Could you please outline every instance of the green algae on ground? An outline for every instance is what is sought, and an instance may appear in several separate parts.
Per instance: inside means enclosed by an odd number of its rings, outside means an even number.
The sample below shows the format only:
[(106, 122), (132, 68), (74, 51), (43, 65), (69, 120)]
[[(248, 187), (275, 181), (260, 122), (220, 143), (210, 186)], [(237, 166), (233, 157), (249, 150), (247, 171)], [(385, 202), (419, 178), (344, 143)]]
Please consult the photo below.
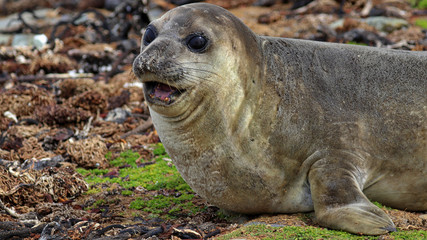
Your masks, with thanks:
[(106, 203), (108, 202), (104, 199), (100, 199), (96, 201), (90, 206), (85, 208), (85, 210), (88, 210), (100, 207), (102, 205), (108, 204)]
[(420, 9), (427, 9), (427, 0), (411, 0), (411, 2), (412, 6)]
[(394, 232), (389, 235), (396, 239), (405, 239), (418, 240), (427, 239), (427, 231), (422, 230), (418, 230), (402, 231), (398, 230), (397, 232)]
[(179, 196), (170, 196), (158, 195), (153, 198), (149, 200), (141, 198), (138, 198), (130, 204), (130, 209), (139, 209), (145, 212), (153, 214), (157, 217), (157, 214), (167, 213), (166, 217), (171, 218), (182, 215), (183, 213), (187, 213), (194, 214), (198, 212), (204, 210), (199, 207), (194, 205), (191, 201), (195, 196), (192, 194), (183, 194)]
[[(427, 29), (427, 19), (418, 18), (420, 19), (416, 19), (414, 24), (417, 26), (421, 27), (422, 28)], [(426, 3), (427, 5), (427, 0)]]
[(119, 157), (110, 161), (110, 164), (114, 166), (119, 167), (127, 164), (135, 168), (137, 167), (136, 161), (140, 156), (139, 154), (130, 150), (124, 152), (122, 152)]
[(364, 43), (362, 43), (354, 41), (349, 41), (345, 44), (355, 45), (368, 46), (368, 44)]
[(118, 177), (102, 177), (111, 170), (105, 169), (88, 169), (78, 168), (77, 171), (84, 176), (86, 181), (91, 185), (98, 183), (117, 183), (126, 189), (134, 187), (142, 187), (148, 190), (157, 190), (164, 189), (182, 191), (192, 191), (179, 174), (174, 165), (163, 159), (168, 158), (162, 145), (158, 143), (153, 151), (155, 158), (155, 164), (147, 165), (143, 167), (138, 167), (136, 161), (140, 156), (137, 152), (127, 151), (121, 153), (119, 157), (110, 161), (110, 164), (117, 167), (126, 166), (118, 170)]
[[(302, 239), (307, 240), (322, 239), (345, 240), (343, 239), (356, 240), (382, 239), (378, 236), (360, 236), (341, 231), (330, 230), (323, 228), (319, 228), (310, 226), (300, 227), (295, 226), (275, 227), (262, 224), (257, 225), (251, 225), (242, 227), (232, 232), (217, 238), (217, 239), (222, 240), (241, 238), (272, 239)], [(427, 231), (400, 231), (388, 234), (387, 235), (387, 239), (426, 239), (427, 235)]]
[[(152, 152), (154, 157), (148, 165), (142, 165), (138, 166), (138, 159), (142, 162), (138, 153), (130, 151), (126, 151), (120, 154), (120, 156), (114, 159), (110, 159), (110, 165), (115, 167), (112, 169), (88, 169), (78, 168), (77, 171), (85, 177), (85, 180), (89, 183), (90, 188), (86, 194), (92, 194), (106, 191), (100, 187), (106, 184), (118, 184), (125, 189), (120, 192), (122, 196), (134, 196), (134, 189), (142, 187), (146, 193), (142, 197), (136, 196), (135, 200), (130, 203), (129, 209), (137, 209), (156, 217), (173, 218), (187, 214), (194, 214), (203, 210), (202, 208), (192, 203), (194, 196), (193, 192), (189, 186), (185, 182), (169, 159), (162, 144), (155, 144)], [(108, 172), (109, 176), (105, 176)]]
[(109, 170), (107, 169), (91, 169), (77, 168), (76, 171), (82, 175), (85, 176), (94, 176), (103, 175), (107, 173), (108, 173)]
[(133, 193), (133, 191), (129, 190), (124, 190), (120, 193), (124, 196), (131, 196)]
[(374, 205), (382, 209), (392, 210), (396, 210), (392, 208), (384, 205), (378, 202), (374, 202), (376, 201), (372, 202)]
[(163, 145), (164, 144), (158, 143), (155, 146), (154, 151), (153, 149), (153, 153), (156, 157), (157, 156), (167, 155), (166, 151)]

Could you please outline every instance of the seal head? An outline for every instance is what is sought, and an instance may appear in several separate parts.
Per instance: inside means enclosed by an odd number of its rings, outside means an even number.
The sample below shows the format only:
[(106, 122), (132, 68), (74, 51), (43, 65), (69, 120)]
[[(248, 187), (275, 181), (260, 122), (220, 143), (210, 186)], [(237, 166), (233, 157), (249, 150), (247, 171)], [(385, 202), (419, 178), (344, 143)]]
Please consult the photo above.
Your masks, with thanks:
[[(144, 94), (145, 98), (156, 112), (168, 117), (176, 117), (189, 112), (201, 103), (202, 99), (213, 93), (212, 88), (217, 88), (222, 84), (230, 84), (229, 78), (234, 76), (224, 75), (226, 69), (241, 65), (240, 61), (256, 53), (257, 46), (256, 37), (243, 23), (234, 21), (234, 16), (227, 12), (218, 14), (218, 7), (213, 5), (197, 4), (189, 6), (183, 6), (167, 13), (160, 19), (151, 23), (146, 29), (142, 41), (141, 53), (134, 62), (134, 71), (144, 84)], [(253, 37), (243, 41), (239, 41), (249, 35)], [(256, 67), (247, 65), (241, 67)], [(212, 83), (212, 78), (217, 79)]]

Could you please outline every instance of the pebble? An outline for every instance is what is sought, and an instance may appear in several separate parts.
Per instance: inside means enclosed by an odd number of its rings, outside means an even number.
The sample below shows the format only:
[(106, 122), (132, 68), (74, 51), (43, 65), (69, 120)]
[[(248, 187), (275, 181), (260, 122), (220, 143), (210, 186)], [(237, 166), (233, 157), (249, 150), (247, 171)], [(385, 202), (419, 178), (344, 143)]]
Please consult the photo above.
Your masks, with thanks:
[[(40, 19), (35, 19), (31, 14), (27, 13), (22, 15), (22, 17), (27, 24), (31, 26), (39, 28), (45, 26), (52, 26), (56, 24), (60, 19), (56, 12), (58, 10), (52, 9), (38, 9), (34, 10), (34, 14)], [(18, 21), (18, 13), (14, 13), (9, 15), (5, 17), (0, 17), (0, 32), (7, 33), (13, 32), (17, 31), (23, 27), (22, 21)]]
[(400, 29), (404, 27), (408, 27), (409, 24), (406, 20), (397, 18), (380, 16), (373, 16), (375, 17), (370, 17), (363, 20), (365, 22), (369, 25), (370, 25), (376, 28), (377, 30), (385, 32), (392, 32), (396, 30)]
[[(374, 17), (369, 17), (365, 19), (355, 19), (356, 21), (363, 22), (377, 29), (378, 31), (387, 32), (389, 33), (402, 28), (407, 26), (408, 28), (409, 24), (406, 20), (397, 18), (380, 16), (372, 16)], [(340, 19), (328, 25), (332, 28), (336, 29), (339, 27), (343, 27), (344, 21), (343, 19)]]
[(48, 40), (47, 36), (43, 34), (35, 34), (37, 35), (31, 34), (16, 34), (13, 36), (12, 45), (14, 47), (18, 47), (33, 46), (37, 48), (37, 49), (41, 49), (47, 44)]
[(115, 122), (121, 124), (126, 120), (126, 118), (130, 116), (131, 114), (127, 111), (122, 108), (116, 108), (108, 112), (107, 117), (106, 115), (105, 121)]

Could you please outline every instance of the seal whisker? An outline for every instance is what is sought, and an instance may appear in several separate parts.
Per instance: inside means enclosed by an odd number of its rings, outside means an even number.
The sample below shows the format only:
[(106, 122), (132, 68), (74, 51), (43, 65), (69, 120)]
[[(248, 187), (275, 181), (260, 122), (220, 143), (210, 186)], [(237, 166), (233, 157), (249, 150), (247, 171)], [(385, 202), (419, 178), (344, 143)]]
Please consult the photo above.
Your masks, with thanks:
[(187, 81), (197, 84), (199, 84), (201, 80), (202, 81), (211, 83), (215, 85), (221, 85), (218, 82), (211, 79), (209, 77), (205, 78), (190, 73), (186, 73), (184, 79), (189, 80)]
[(203, 62), (195, 61), (193, 62), (183, 62), (177, 63), (180, 65), (187, 64), (191, 65), (190, 64), (192, 65), (197, 64), (203, 64), (201, 65), (205, 64), (204, 65), (212, 66), (212, 63), (208, 62)]
[[(189, 68), (184, 65), (189, 65), (194, 66), (196, 64), (206, 65), (210, 68), (214, 70), (215, 70), (215, 67), (211, 64), (213, 63), (201, 62), (196, 61), (194, 62), (177, 62), (176, 64), (184, 68)], [(202, 69), (197, 69), (200, 70)]]
[[(218, 77), (222, 79), (224, 79), (224, 77), (214, 72), (207, 70), (203, 69), (189, 68), (184, 68), (184, 70), (190, 70), (195, 72), (199, 72), (213, 75)], [(189, 73), (188, 71), (187, 73)]]
[(222, 77), (223, 76), (221, 76), (214, 72), (209, 70), (204, 69), (200, 69), (187, 67), (183, 67), (183, 69), (188, 70), (196, 71), (201, 72), (203, 72), (211, 74)]
[[(185, 74), (189, 74), (190, 71), (197, 72), (205, 73), (206, 74), (210, 74), (218, 77), (224, 80), (225, 78), (222, 76), (213, 71), (212, 71), (205, 69), (201, 69), (189, 67), (182, 66), (182, 64), (197, 64), (197, 63), (201, 64), (205, 64), (211, 66), (211, 64), (210, 63), (198, 62), (184, 62), (182, 63), (177, 63), (182, 69), (183, 70), (184, 70)], [(208, 79), (200, 77), (200, 79), (208, 80)], [(187, 71), (186, 73), (185, 71), (186, 69)]]

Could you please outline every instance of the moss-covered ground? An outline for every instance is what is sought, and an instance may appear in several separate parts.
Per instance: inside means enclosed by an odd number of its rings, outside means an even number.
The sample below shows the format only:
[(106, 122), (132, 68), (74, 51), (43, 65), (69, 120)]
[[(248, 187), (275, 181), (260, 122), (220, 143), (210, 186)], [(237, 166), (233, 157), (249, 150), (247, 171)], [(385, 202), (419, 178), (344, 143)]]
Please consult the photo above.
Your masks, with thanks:
[[(424, 29), (427, 29), (427, 19), (425, 18), (420, 18), (415, 20), (415, 25), (420, 27)], [(426, 3), (427, 5), (427, 0)]]
[[(153, 147), (153, 153), (154, 157), (147, 162), (136, 152), (128, 151), (121, 153), (119, 157), (110, 160), (110, 164), (114, 168), (106, 169), (86, 169), (80, 168), (76, 170), (83, 175), (90, 186), (89, 191), (85, 194), (94, 194), (104, 191), (105, 184), (119, 184), (122, 196), (128, 196), (133, 198), (128, 207), (131, 209), (139, 210), (151, 217), (160, 217), (166, 219), (176, 218), (185, 215), (192, 215), (204, 210), (204, 206), (196, 205), (192, 202), (195, 195), (191, 188), (187, 185), (168, 158), (162, 145), (158, 144)], [(94, 208), (107, 201), (100, 199), (87, 208)]]
[(411, 0), (412, 6), (420, 9), (427, 9), (427, 0)]
[(342, 240), (346, 239), (353, 240), (399, 239), (416, 239), (418, 240), (427, 239), (427, 231), (399, 231), (389, 234), (381, 236), (360, 236), (344, 232), (309, 226), (303, 227), (290, 226), (282, 227), (275, 227), (267, 225), (248, 225), (240, 228), (232, 232), (219, 237), (220, 240), (237, 239), (281, 239), (306, 240), (329, 239)]

